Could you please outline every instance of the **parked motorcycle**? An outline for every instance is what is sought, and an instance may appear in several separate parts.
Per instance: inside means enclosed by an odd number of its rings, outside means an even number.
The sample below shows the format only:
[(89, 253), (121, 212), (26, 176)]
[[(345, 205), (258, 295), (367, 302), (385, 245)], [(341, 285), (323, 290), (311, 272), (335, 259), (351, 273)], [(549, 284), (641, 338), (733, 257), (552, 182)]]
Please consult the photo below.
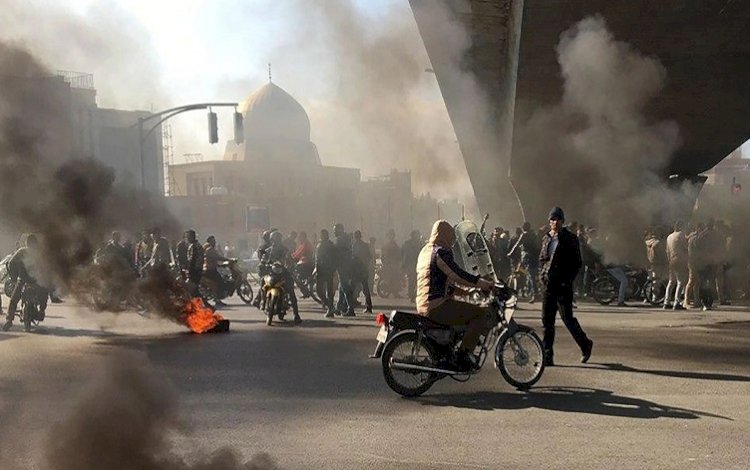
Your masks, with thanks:
[(286, 314), (289, 308), (289, 300), (287, 290), (288, 286), (286, 285), (287, 277), (286, 269), (281, 263), (277, 262), (269, 267), (265, 272), (263, 279), (263, 293), (265, 301), (265, 310), (267, 317), (266, 324), (270, 326), (273, 321), (275, 315), (279, 321), (283, 321)]
[[(628, 281), (625, 294), (626, 300), (631, 299), (640, 299), (647, 302), (654, 306), (663, 304), (666, 291), (666, 285), (664, 281), (656, 278), (653, 272), (643, 269), (631, 268), (626, 266), (624, 270)], [(608, 271), (604, 269), (597, 276), (592, 284), (591, 290), (593, 298), (602, 305), (607, 305), (617, 299), (619, 290), (619, 283), (615, 277)]]
[(312, 275), (313, 271), (312, 266), (303, 264), (297, 263), (292, 270), (292, 275), (296, 285), (298, 286), (302, 294), (303, 298), (309, 297), (319, 304), (322, 303), (317, 293), (317, 283), (315, 277)]
[(404, 289), (406, 285), (403, 274), (399, 271), (394, 271), (388, 272), (383, 268), (381, 264), (377, 264), (375, 270), (375, 274), (374, 281), (375, 291), (379, 297), (387, 298), (392, 295), (395, 298), (401, 297), (401, 293)]
[[(237, 259), (230, 259), (230, 260), (219, 264), (222, 281), (219, 287), (219, 296), (218, 300), (222, 300), (226, 298), (230, 297), (236, 293), (245, 304), (251, 304), (254, 296), (254, 292), (246, 274), (240, 268)], [(210, 281), (204, 277), (201, 279), (200, 290), (202, 296), (209, 300), (216, 300), (216, 294)]]

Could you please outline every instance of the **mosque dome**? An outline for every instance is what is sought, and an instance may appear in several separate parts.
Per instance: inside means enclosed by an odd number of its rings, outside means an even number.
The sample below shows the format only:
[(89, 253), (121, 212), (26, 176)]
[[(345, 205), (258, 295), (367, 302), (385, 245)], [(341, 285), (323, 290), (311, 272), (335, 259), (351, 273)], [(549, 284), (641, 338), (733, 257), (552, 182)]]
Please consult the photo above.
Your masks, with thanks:
[(303, 107), (289, 94), (281, 88), (273, 83), (269, 82), (249, 96), (242, 105), (242, 110), (244, 117), (244, 129), (246, 141), (259, 140), (291, 141), (310, 142), (310, 123), (309, 118)]

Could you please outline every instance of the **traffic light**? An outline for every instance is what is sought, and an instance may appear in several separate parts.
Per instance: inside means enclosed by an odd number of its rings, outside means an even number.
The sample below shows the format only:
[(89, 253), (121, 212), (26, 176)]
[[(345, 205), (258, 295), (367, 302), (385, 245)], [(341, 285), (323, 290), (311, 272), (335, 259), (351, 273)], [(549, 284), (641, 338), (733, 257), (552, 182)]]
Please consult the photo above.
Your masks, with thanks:
[(215, 112), (209, 111), (208, 116), (209, 138), (209, 143), (213, 144), (217, 143), (219, 139), (218, 136), (218, 129), (217, 116)]
[(234, 116), (234, 139), (235, 143), (239, 144), (244, 142), (244, 130), (243, 115), (239, 112), (235, 111)]

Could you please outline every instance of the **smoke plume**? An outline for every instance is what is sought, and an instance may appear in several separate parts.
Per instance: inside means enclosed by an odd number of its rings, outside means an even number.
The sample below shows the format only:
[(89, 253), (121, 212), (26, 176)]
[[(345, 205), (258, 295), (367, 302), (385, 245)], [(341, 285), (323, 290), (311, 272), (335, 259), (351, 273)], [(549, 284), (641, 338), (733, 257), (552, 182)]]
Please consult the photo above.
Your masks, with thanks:
[[(115, 280), (102, 277), (103, 272), (91, 264), (96, 247), (115, 229), (136, 233), (144, 227), (160, 226), (163, 232), (175, 232), (177, 224), (162, 205), (159, 197), (117, 183), (112, 169), (92, 159), (82, 159), (72, 154), (71, 135), (65, 126), (68, 111), (64, 94), (59, 92), (58, 81), (28, 52), (16, 46), (0, 43), (0, 84), (0, 218), (5, 228), (17, 232), (35, 232), (40, 240), (42, 254), (32, 274), (44, 285), (66, 288), (85, 303), (90, 303), (93, 284)], [(144, 293), (163, 316), (179, 322), (182, 314), (176, 298), (164, 299), (158, 296), (170, 295), (172, 279), (164, 276), (154, 276), (148, 282), (160, 286), (145, 286)]]
[[(63, 3), (34, 0), (1, 0), (0, 21), (3, 25), (0, 40), (20, 42), (27, 51), (56, 68), (95, 74), (99, 103), (103, 107), (128, 107), (137, 106), (147, 110), (150, 105), (166, 105), (160, 79), (161, 72), (146, 28), (117, 2), (110, 0), (91, 2), (85, 7), (74, 8), (70, 5), (66, 7)], [(7, 74), (10, 69), (4, 69)]]
[(322, 2), (295, 0), (286, 5), (284, 12), (292, 18), (294, 35), (276, 49), (272, 57), (297, 58), (308, 66), (314, 76), (312, 80), (324, 82), (331, 95), (308, 103), (314, 138), (320, 149), (323, 163), (361, 168), (365, 176), (381, 175), (395, 168), (412, 170), (412, 181), (416, 192), (429, 192), (443, 196), (454, 195), (471, 196), (471, 186), (442, 100), (431, 100), (428, 96), (437, 88), (434, 75), (429, 73), (430, 63), (407, 2), (390, 8), (376, 17), (369, 16), (348, 0), (334, 0)]
[(680, 143), (678, 127), (673, 121), (654, 122), (647, 117), (646, 108), (663, 87), (667, 74), (657, 58), (644, 56), (627, 44), (616, 40), (601, 17), (588, 17), (564, 33), (556, 49), (564, 83), (562, 102), (554, 106), (535, 109), (529, 118), (515, 128), (513, 155), (514, 180), (521, 186), (524, 203), (535, 209), (531, 214), (544, 220), (547, 208), (557, 205), (564, 207), (569, 220), (601, 225), (608, 235), (606, 253), (613, 262), (632, 261), (634, 247), (641, 251), (640, 237), (644, 228), (655, 222), (663, 209), (679, 197), (664, 185), (667, 164)]
[(53, 470), (133, 470), (270, 470), (278, 468), (267, 454), (258, 454), (245, 463), (235, 450), (226, 447), (189, 459), (177, 453), (169, 439), (171, 435), (184, 433), (185, 427), (178, 414), (176, 394), (169, 386), (140, 364), (140, 358), (129, 355), (120, 355), (109, 359), (101, 375), (92, 386), (86, 388), (86, 393), (64, 421), (51, 428), (46, 449), (46, 468)]

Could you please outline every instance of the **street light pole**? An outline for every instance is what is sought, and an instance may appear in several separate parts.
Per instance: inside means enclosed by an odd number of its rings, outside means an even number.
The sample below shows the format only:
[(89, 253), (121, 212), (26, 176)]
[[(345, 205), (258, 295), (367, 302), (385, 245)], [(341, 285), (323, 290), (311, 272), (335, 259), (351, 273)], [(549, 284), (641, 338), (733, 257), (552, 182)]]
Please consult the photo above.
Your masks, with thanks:
[[(219, 102), (217, 103), (201, 103), (181, 106), (154, 113), (147, 117), (139, 117), (138, 122), (131, 127), (137, 125), (139, 130), (139, 151), (141, 179), (141, 189), (145, 191), (145, 153), (144, 148), (145, 142), (157, 127), (169, 119), (184, 112), (209, 108), (210, 107), (237, 107), (238, 103)], [(159, 118), (163, 116), (162, 118), (144, 134), (144, 123), (153, 119)]]

